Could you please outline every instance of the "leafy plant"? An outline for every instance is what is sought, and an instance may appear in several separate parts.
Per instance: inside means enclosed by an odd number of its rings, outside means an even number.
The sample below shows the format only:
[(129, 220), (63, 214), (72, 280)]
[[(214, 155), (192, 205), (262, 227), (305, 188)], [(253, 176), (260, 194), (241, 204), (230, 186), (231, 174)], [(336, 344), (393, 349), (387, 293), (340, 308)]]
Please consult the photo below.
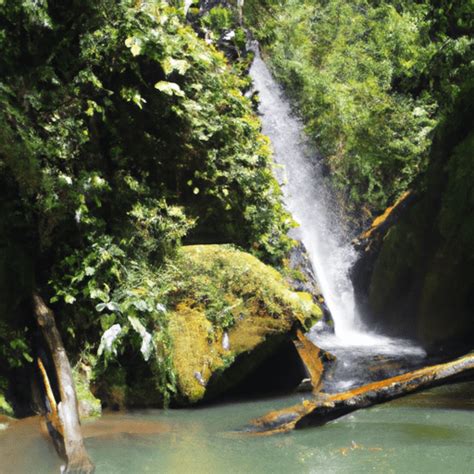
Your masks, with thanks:
[(275, 74), (298, 105), (309, 135), (326, 159), (337, 187), (348, 209), (357, 212), (359, 222), (380, 211), (407, 189), (426, 168), (433, 130), (439, 119), (452, 105), (465, 78), (472, 74), (472, 21), (467, 14), (470, 2), (399, 1), (395, 2), (359, 0), (352, 2), (337, 0), (322, 1), (274, 0), (256, 1), (245, 1), (246, 19), (264, 49)]

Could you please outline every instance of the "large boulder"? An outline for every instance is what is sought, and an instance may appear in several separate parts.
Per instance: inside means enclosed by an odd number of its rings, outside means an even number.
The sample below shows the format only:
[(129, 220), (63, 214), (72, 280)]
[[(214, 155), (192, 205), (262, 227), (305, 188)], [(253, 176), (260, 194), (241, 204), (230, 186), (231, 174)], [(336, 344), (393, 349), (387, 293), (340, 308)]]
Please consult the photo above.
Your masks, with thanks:
[[(173, 343), (173, 364), (177, 377), (180, 401), (194, 402), (217, 395), (236, 386), (268, 359), (275, 355), (278, 350), (287, 350), (296, 329), (301, 327), (308, 328), (322, 317), (322, 310), (314, 303), (310, 294), (291, 290), (282, 275), (253, 256), (228, 246), (204, 245), (184, 247), (182, 253), (182, 262), (194, 275), (192, 284), (207, 289), (209, 293), (216, 292), (211, 298), (222, 303), (219, 308), (209, 308), (205, 299), (199, 301), (184, 295), (171, 316), (170, 332)], [(283, 380), (285, 372), (291, 370), (291, 356), (285, 368), (285, 362), (278, 368)], [(232, 373), (231, 378), (226, 372)]]
[[(154, 342), (162, 348), (159, 356), (167, 365), (167, 376), (173, 385), (171, 403), (183, 406), (210, 399), (225, 393), (265, 391), (296, 388), (308, 374), (293, 342), (299, 329), (308, 329), (322, 317), (322, 312), (309, 293), (292, 291), (289, 284), (279, 272), (251, 255), (228, 245), (195, 245), (183, 247), (171, 264), (173, 268), (168, 287), (172, 287), (166, 310), (166, 323), (152, 334)], [(105, 373), (96, 378), (94, 385), (95, 392), (107, 406), (118, 408), (130, 406), (160, 406), (164, 401), (162, 389), (163, 374), (151, 357), (146, 363), (140, 353), (136, 354), (129, 351), (115, 364), (111, 364)]]

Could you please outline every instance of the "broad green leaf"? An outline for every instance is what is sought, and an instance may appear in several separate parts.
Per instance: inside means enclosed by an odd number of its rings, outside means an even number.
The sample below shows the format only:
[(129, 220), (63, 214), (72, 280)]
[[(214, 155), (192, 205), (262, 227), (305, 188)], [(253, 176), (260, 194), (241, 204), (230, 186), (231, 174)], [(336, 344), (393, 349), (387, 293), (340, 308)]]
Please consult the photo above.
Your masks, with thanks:
[(141, 46), (138, 44), (134, 44), (131, 48), (131, 52), (133, 56), (138, 56), (141, 52)]
[(141, 40), (137, 38), (133, 37), (128, 37), (125, 41), (125, 45), (129, 48), (130, 48), (132, 55), (135, 56), (139, 55), (141, 52)]
[(179, 97), (184, 97), (185, 95), (179, 85), (173, 82), (161, 81), (160, 81), (156, 83), (154, 87), (159, 90), (159, 91), (171, 96), (175, 95)]
[(67, 304), (73, 304), (76, 300), (76, 298), (74, 296), (70, 295), (66, 295), (64, 299)]
[(142, 342), (140, 350), (146, 362), (148, 360), (154, 348), (154, 345), (152, 336), (146, 329), (140, 321), (139, 319), (133, 316), (129, 316), (128, 319), (130, 322), (133, 329), (141, 336)]
[(95, 308), (97, 310), (95, 311), (102, 312), (107, 306), (107, 304), (105, 303), (100, 303), (98, 304), (97, 304)]
[(190, 67), (190, 63), (184, 60), (175, 59), (171, 57), (167, 57), (162, 63), (163, 69), (166, 75), (168, 75), (175, 71), (182, 75), (184, 75)]

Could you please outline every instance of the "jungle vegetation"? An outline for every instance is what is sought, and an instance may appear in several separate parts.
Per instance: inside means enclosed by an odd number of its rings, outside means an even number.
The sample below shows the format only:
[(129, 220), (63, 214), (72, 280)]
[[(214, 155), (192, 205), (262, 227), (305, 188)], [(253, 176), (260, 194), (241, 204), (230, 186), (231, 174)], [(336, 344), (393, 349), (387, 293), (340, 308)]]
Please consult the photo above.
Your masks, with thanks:
[[(85, 357), (100, 375), (117, 355), (131, 350), (143, 354), (144, 335), (153, 332), (161, 334), (152, 354), (146, 352), (165, 403), (176, 389), (167, 314), (184, 284), (189, 289), (188, 273), (175, 264), (181, 244), (229, 243), (281, 268), (293, 243), (287, 234), (294, 223), (283, 207), (280, 188), (274, 177), (270, 143), (262, 134), (254, 102), (245, 96), (251, 86), (246, 70), (252, 57), (244, 52), (246, 37), (231, 2), (219, 2), (202, 18), (195, 4), (186, 19), (181, 1), (147, 0), (0, 0), (0, 294), (0, 412), (9, 380), (33, 363), (37, 336), (31, 313), (31, 294), (36, 290), (53, 309), (73, 364)], [(245, 21), (307, 125), (307, 133), (319, 148), (346, 208), (359, 224), (366, 221), (412, 186), (422, 186), (435, 126), (452, 111), (454, 102), (473, 75), (472, 0), (245, 0)], [(217, 48), (220, 36), (233, 28), (236, 56), (232, 62)], [(113, 347), (100, 350), (102, 334), (118, 323), (123, 330)], [(223, 329), (232, 323), (222, 320)]]
[(276, 76), (293, 99), (306, 125), (308, 135), (320, 150), (347, 207), (357, 211), (357, 220), (365, 222), (407, 190), (426, 169), (435, 127), (451, 110), (462, 88), (473, 77), (473, 4), (471, 0), (395, 0), (246, 0), (245, 5), (246, 19), (263, 48)]
[(32, 362), (34, 333), (30, 308), (31, 292), (36, 289), (55, 311), (66, 345), (73, 359), (88, 348), (95, 355), (103, 332), (119, 322), (123, 328), (122, 347), (131, 344), (139, 350), (145, 329), (162, 328), (162, 340), (154, 364), (161, 378), (160, 389), (166, 397), (175, 384), (169, 368), (166, 309), (180, 281), (171, 262), (181, 242), (222, 242), (234, 244), (273, 264), (279, 264), (292, 243), (286, 234), (293, 222), (282, 207), (279, 187), (273, 176), (269, 141), (260, 134), (260, 123), (244, 93), (250, 82), (237, 73), (215, 46), (201, 39), (185, 18), (180, 2), (113, 0), (62, 1), (1, 0), (0, 9), (0, 233), (0, 375)]

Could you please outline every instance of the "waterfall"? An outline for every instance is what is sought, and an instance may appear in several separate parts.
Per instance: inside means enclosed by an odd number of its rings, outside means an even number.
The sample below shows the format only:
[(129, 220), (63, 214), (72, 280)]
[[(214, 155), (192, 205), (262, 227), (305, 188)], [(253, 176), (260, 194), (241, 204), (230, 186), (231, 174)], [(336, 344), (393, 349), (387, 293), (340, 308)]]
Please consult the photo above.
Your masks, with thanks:
[(356, 257), (355, 252), (343, 231), (338, 210), (324, 177), (320, 158), (306, 141), (301, 121), (291, 113), (290, 105), (257, 51), (250, 73), (260, 97), (259, 111), (262, 115), (263, 133), (271, 139), (276, 163), (282, 166), (278, 177), (283, 186), (285, 205), (299, 225), (298, 236), (305, 245), (323, 295), (335, 322), (335, 330), (338, 337), (342, 339), (352, 338), (361, 329), (361, 321), (356, 309), (353, 285), (349, 276), (349, 271)]
[[(257, 47), (255, 47), (255, 59), (250, 70), (250, 74), (260, 98), (259, 111), (262, 117), (263, 133), (269, 137), (272, 143), (275, 161), (281, 168), (276, 172), (283, 189), (285, 205), (299, 225), (295, 237), (302, 241), (306, 248), (320, 287), (335, 324), (335, 335), (329, 343), (330, 347), (367, 346), (400, 351), (401, 346), (408, 348), (409, 344), (400, 344), (402, 341), (378, 335), (365, 328), (357, 309), (353, 287), (349, 272), (356, 258), (356, 253), (343, 226), (339, 208), (331, 192), (330, 185), (324, 175), (320, 156), (310, 145), (305, 137), (303, 123), (292, 113), (290, 105), (262, 59)], [(318, 344), (324, 347), (318, 339)]]

